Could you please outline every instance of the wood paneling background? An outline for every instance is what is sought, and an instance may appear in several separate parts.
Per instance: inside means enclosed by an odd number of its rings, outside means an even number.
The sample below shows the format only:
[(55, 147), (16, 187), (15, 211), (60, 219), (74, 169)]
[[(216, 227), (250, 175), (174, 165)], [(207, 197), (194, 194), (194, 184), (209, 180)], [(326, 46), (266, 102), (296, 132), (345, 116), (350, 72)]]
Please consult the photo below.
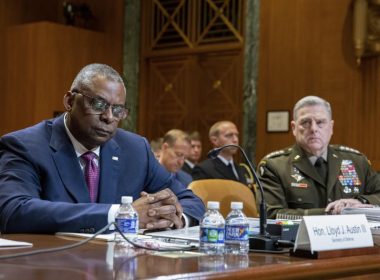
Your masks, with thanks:
[[(372, 162), (376, 169), (380, 170), (379, 119), (380, 97), (380, 68), (379, 57), (365, 58), (360, 67), (356, 66), (352, 44), (352, 0), (261, 0), (260, 5), (260, 40), (257, 112), (257, 156), (256, 161), (269, 152), (293, 144), (294, 140), (292, 133), (266, 133), (266, 113), (272, 110), (291, 110), (297, 100), (306, 95), (315, 94), (327, 99), (332, 105), (335, 124), (332, 142), (347, 145), (364, 152)], [(38, 119), (51, 114), (53, 110), (47, 106), (60, 106), (63, 95), (77, 70), (79, 61), (72, 61), (61, 58), (55, 60), (55, 56), (50, 54), (45, 58), (23, 61), (18, 57), (13, 58), (6, 49), (14, 44), (27, 42), (23, 36), (13, 39), (21, 25), (44, 21), (50, 21), (63, 25), (62, 0), (2, 0), (0, 4), (0, 93), (2, 108), (0, 112), (0, 134), (34, 123)], [(97, 34), (101, 34), (103, 47), (90, 45), (86, 48), (75, 49), (76, 41), (70, 41), (72, 46), (57, 51), (72, 58), (72, 52), (89, 62), (101, 61), (110, 64), (121, 72), (122, 64), (123, 0), (108, 1), (98, 0), (77, 1), (76, 2), (88, 2), (97, 18)], [(187, 68), (188, 75), (203, 75), (199, 82), (207, 85), (210, 89), (206, 102), (201, 99), (184, 99), (184, 104), (190, 105), (180, 112), (191, 116), (193, 104), (200, 104), (198, 111), (209, 102), (215, 80), (206, 78), (210, 71), (204, 73), (193, 71), (200, 64), (192, 50), (174, 54)], [(44, 81), (43, 65), (52, 65), (67, 73), (47, 82), (55, 85), (50, 91), (45, 89), (48, 85), (39, 89), (41, 96), (29, 96), (35, 78), (17, 71), (25, 64), (34, 69), (33, 75), (37, 76), (40, 83)], [(159, 82), (159, 78), (150, 81), (147, 75), (157, 73), (156, 68), (169, 65), (173, 50), (167, 52), (163, 50), (164, 60), (158, 55), (144, 53), (144, 57), (149, 57), (149, 63), (142, 61), (141, 92), (148, 90), (150, 82)], [(148, 111), (155, 106), (156, 95), (151, 98), (141, 98), (147, 102), (140, 104), (139, 131), (149, 137), (153, 137), (175, 124), (169, 123), (153, 132), (149, 126), (150, 119), (153, 113)], [(18, 116), (15, 112), (16, 108), (26, 122), (14, 124), (18, 127), (7, 127), (6, 116)], [(229, 43), (213, 47), (212, 51), (216, 55), (238, 50)], [(238, 96), (232, 107), (234, 114), (241, 112)], [(147, 26), (148, 22), (142, 22), (142, 34)], [(142, 41), (142, 50), (147, 48), (147, 41)], [(226, 116), (232, 114), (227, 111), (219, 113)], [(238, 123), (243, 116), (234, 116)], [(188, 87), (176, 80), (178, 86)], [(228, 84), (223, 80), (221, 89)], [(208, 129), (195, 126), (194, 129)], [(215, 61), (215, 57), (205, 57)], [(45, 37), (45, 42), (49, 42), (49, 38)], [(36, 112), (44, 114), (35, 116)], [(185, 118), (185, 122), (189, 123), (189, 119)], [(203, 141), (208, 141), (205, 135)]]
[(356, 65), (354, 55), (352, 41), (352, 0), (333, 1), (329, 0), (290, 0), (286, 1), (270, 0), (261, 1), (259, 74), (258, 85), (257, 161), (267, 153), (294, 144), (294, 137), (291, 131), (287, 133), (266, 133), (266, 117), (267, 111), (276, 110), (291, 110), (297, 100), (306, 95), (317, 95), (328, 100), (332, 106), (335, 123), (333, 137), (331, 143), (347, 145), (357, 149), (366, 154), (376, 169), (380, 171), (380, 134), (379, 130), (380, 108), (380, 73), (379, 57), (365, 58), (360, 68)]
[(235, 123), (240, 128), (242, 124), (243, 84), (243, 21), (244, 0), (227, 1), (187, 0), (182, 1), (162, 0), (147, 0), (142, 3), (141, 66), (139, 109), (139, 132), (151, 140), (163, 136), (168, 130), (176, 128), (188, 131), (199, 131), (202, 138), (204, 157), (212, 146), (208, 138), (209, 128), (216, 122), (222, 120), (229, 120)]
[(122, 65), (123, 15), (124, 11), (123, 0), (106, 1), (98, 0), (79, 0), (69, 1), (73, 3), (87, 3), (95, 18), (90, 26), (92, 30), (64, 25), (62, 0), (25, 0), (21, 1), (5, 0), (0, 2), (0, 71), (1, 101), (3, 105), (0, 115), (0, 135), (18, 129), (31, 125), (44, 119), (51, 118), (56, 111), (63, 111), (63, 96), (70, 87), (72, 80), (80, 69), (87, 64), (96, 62), (109, 64), (121, 73)]

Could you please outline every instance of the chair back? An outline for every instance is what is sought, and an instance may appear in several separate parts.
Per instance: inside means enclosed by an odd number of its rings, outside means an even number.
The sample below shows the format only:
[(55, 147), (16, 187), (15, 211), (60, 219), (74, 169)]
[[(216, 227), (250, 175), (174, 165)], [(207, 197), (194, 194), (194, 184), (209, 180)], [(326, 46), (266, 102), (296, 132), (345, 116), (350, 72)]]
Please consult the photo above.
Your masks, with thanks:
[(217, 179), (206, 179), (202, 180), (196, 180), (191, 182), (188, 187), (190, 189), (198, 196), (199, 196), (207, 207), (207, 201), (220, 201), (220, 212), (225, 218), (231, 209), (230, 205), (232, 201), (237, 201), (243, 202), (243, 212), (249, 217), (258, 217), (258, 212), (256, 206), (255, 198), (250, 188), (243, 184), (239, 182), (231, 180)]

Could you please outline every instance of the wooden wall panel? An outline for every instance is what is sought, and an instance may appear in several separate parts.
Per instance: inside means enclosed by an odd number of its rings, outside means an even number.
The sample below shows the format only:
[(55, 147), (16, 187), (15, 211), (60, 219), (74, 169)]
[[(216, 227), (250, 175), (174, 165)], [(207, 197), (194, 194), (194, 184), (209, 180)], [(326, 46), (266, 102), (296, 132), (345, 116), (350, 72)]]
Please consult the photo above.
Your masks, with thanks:
[(115, 0), (108, 3), (101, 0), (74, 0), (69, 2), (86, 3), (90, 6), (96, 22), (91, 27), (97, 30), (91, 30), (64, 25), (64, 20), (61, 0), (27, 0), (21, 1), (5, 0), (0, 3), (0, 40), (5, 43), (0, 46), (0, 74), (1, 96), (4, 107), (0, 115), (0, 135), (32, 124), (53, 116), (53, 111), (63, 111), (62, 100), (64, 93), (68, 90), (75, 75), (85, 64), (97, 62), (109, 64), (122, 73), (122, 43), (124, 0)]
[(359, 68), (355, 63), (352, 41), (352, 0), (333, 1), (327, 0), (291, 0), (285, 1), (268, 0), (261, 1), (260, 40), (260, 53), (258, 91), (257, 161), (266, 154), (294, 143), (294, 137), (291, 131), (287, 133), (266, 133), (266, 111), (277, 110), (292, 110), (294, 103), (305, 95), (318, 95), (326, 99), (331, 103), (335, 122), (333, 138), (331, 142), (351, 146), (365, 153), (374, 164), (375, 168), (380, 170), (380, 149), (378, 121), (380, 117), (379, 106), (380, 99), (379, 68), (379, 58), (367, 58)]
[(163, 136), (168, 130), (176, 128), (188, 131), (198, 130), (202, 136), (204, 155), (211, 147), (208, 138), (209, 129), (215, 122), (226, 119), (234, 122), (240, 129), (242, 122), (242, 51), (218, 52), (181, 56), (177, 56), (147, 59), (145, 82), (146, 92), (141, 96), (140, 117), (140, 132), (150, 140)]
[(87, 64), (92, 62), (95, 57), (100, 61), (107, 61), (104, 52), (104, 35), (99, 32), (90, 31), (48, 22), (40, 22), (10, 27), (8, 31), (7, 42), (8, 51), (7, 62), (11, 69), (7, 74), (7, 83), (6, 92), (12, 93), (6, 97), (7, 105), (3, 128), (5, 132), (22, 128), (52, 117), (56, 111), (64, 112), (63, 101), (63, 94), (70, 89), (71, 83), (80, 68)]
[(141, 27), (141, 69), (139, 108), (139, 120), (138, 131), (149, 139), (160, 137), (169, 129), (177, 128), (189, 131), (198, 130), (202, 136), (203, 152), (203, 157), (211, 147), (208, 137), (208, 132), (211, 125), (217, 121), (227, 119), (235, 122), (238, 128), (242, 128), (243, 80), (243, 19), (245, 0), (231, 1), (196, 1), (190, 0), (178, 1), (166, 0), (156, 1), (148, 0), (141, 3), (142, 12)]

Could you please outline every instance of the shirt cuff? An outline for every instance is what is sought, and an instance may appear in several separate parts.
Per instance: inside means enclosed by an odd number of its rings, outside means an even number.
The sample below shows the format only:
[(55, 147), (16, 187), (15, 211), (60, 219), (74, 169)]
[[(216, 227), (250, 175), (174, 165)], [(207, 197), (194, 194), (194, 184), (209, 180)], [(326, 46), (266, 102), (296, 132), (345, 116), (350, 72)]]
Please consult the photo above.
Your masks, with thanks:
[(183, 212), (182, 216), (184, 220), (184, 223), (185, 221), (184, 227), (189, 227), (190, 223), (190, 217), (189, 217), (184, 213)]
[[(112, 205), (109, 210), (108, 213), (108, 224), (114, 222), (115, 222), (115, 216), (117, 211), (120, 206), (120, 204), (112, 204)], [(115, 226), (113, 225), (112, 224), (109, 228), (109, 230), (115, 230)]]

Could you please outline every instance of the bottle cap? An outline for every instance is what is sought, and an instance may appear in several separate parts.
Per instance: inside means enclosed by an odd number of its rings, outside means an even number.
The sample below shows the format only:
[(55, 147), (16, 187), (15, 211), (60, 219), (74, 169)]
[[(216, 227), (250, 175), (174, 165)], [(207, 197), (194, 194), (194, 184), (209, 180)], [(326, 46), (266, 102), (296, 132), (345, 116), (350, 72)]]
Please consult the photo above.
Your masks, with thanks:
[(122, 204), (131, 203), (133, 202), (133, 197), (131, 196), (122, 196), (121, 202)]
[(214, 201), (208, 201), (207, 204), (207, 208), (210, 209), (219, 209), (220, 204), (218, 203), (220, 202)]
[(239, 209), (239, 210), (243, 209), (243, 203), (241, 202), (231, 202), (231, 209), (235, 210)]

